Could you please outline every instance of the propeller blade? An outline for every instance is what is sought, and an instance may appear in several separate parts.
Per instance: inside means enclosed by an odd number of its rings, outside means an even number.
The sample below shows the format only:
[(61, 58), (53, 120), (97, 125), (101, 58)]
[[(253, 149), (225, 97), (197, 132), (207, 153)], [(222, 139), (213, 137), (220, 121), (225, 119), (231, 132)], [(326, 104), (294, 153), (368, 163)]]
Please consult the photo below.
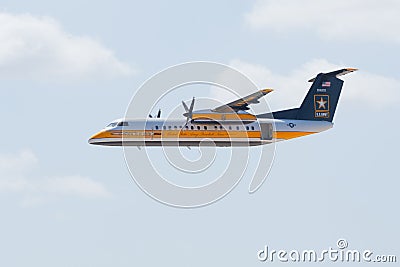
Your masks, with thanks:
[(160, 108), (157, 114), (157, 118), (160, 118), (161, 114), (161, 110)]
[(194, 96), (190, 105), (190, 108), (188, 108), (188, 107), (184, 101), (182, 101), (182, 103), (186, 112), (182, 115), (186, 116), (186, 122), (184, 126), (183, 125), (184, 129), (187, 125), (190, 119), (191, 120), (192, 118), (194, 105), (195, 99)]
[[(185, 129), (188, 123), (190, 118), (187, 116), (185, 124), (183, 125), (183, 129)], [(186, 114), (186, 113), (185, 112), (185, 114)]]
[(192, 114), (194, 106), (195, 98), (196, 97), (193, 97), (190, 107), (189, 111), (190, 115)]
[(186, 112), (189, 112), (189, 109), (184, 101), (182, 101), (182, 104)]

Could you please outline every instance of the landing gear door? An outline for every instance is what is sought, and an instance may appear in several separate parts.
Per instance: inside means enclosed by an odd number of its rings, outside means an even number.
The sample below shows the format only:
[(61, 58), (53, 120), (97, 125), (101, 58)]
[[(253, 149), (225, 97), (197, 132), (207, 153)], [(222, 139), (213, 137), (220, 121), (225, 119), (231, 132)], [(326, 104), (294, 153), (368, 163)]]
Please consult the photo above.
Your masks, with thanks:
[(261, 140), (272, 140), (273, 136), (273, 127), (272, 123), (262, 123), (260, 124), (261, 132)]

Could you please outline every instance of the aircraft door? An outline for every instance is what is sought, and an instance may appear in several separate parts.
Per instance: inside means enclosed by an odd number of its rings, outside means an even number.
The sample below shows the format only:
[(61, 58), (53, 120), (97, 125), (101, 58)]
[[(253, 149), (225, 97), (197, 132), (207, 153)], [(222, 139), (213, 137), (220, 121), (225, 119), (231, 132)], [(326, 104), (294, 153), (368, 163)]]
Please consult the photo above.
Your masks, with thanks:
[(261, 140), (272, 140), (273, 136), (273, 127), (272, 123), (260, 123), (261, 133)]

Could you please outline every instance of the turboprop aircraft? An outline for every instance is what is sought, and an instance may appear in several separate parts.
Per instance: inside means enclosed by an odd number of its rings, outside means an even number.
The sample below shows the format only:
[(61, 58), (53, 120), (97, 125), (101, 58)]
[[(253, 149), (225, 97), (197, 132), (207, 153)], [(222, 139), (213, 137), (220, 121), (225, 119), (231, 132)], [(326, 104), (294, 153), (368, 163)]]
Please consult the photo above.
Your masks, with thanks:
[(331, 72), (318, 74), (315, 78), (309, 80), (312, 84), (300, 107), (255, 115), (248, 112), (250, 104), (256, 104), (260, 98), (273, 91), (272, 89), (264, 89), (232, 102), (212, 109), (204, 110), (194, 110), (195, 98), (192, 99), (190, 106), (181, 101), (185, 111), (183, 119), (162, 119), (160, 110), (154, 119), (150, 114), (148, 118), (137, 119), (129, 118), (119, 119), (112, 122), (102, 130), (91, 137), (88, 142), (95, 145), (118, 146), (197, 146), (201, 143), (202, 145), (229, 146), (251, 146), (267, 144), (317, 133), (333, 128), (332, 122), (343, 85), (343, 81), (337, 77), (358, 70), (353, 68), (346, 68)]

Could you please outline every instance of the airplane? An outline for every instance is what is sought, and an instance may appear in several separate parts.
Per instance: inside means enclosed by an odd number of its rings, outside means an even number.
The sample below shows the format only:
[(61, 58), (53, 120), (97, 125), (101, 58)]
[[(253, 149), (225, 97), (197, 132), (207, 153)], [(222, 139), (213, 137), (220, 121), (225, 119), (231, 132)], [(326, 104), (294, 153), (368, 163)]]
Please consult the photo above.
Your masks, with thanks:
[(344, 81), (337, 77), (356, 71), (354, 68), (346, 68), (326, 73), (319, 73), (316, 77), (309, 80), (312, 84), (300, 107), (255, 115), (248, 112), (249, 105), (259, 103), (259, 99), (273, 91), (272, 89), (264, 89), (224, 105), (212, 109), (202, 110), (194, 110), (195, 99), (194, 96), (189, 106), (183, 101), (181, 102), (185, 111), (183, 119), (161, 119), (161, 109), (155, 118), (149, 114), (149, 118), (136, 119), (126, 118), (116, 120), (112, 122), (99, 132), (95, 134), (88, 140), (89, 144), (109, 146), (156, 146), (185, 146), (214, 145), (219, 147), (240, 146), (257, 146), (300, 137), (325, 131), (333, 127), (333, 119)]

